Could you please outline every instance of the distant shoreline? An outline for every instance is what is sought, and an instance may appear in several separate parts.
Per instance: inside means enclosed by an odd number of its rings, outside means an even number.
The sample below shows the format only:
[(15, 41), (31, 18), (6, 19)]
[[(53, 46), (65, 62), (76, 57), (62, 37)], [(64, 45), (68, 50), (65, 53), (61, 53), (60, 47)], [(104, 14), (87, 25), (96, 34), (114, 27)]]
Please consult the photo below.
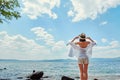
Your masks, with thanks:
[[(11, 59), (0, 59), (0, 61), (31, 61), (35, 62), (33, 61), (37, 62), (35, 61), (44, 62), (73, 62), (77, 60), (72, 59), (57, 59), (43, 60), (25, 60)], [(110, 60), (115, 61), (120, 61), (120, 57), (116, 57), (118, 58), (92, 58), (89, 60), (94, 61), (112, 61)]]

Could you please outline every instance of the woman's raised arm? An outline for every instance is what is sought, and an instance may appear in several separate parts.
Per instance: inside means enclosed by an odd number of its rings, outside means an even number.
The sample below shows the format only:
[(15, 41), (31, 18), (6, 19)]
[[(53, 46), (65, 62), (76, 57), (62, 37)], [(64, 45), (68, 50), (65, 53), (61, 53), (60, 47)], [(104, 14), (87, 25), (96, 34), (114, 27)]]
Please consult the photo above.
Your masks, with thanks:
[(80, 38), (77, 36), (74, 38), (73, 39), (71, 42), (74, 42), (74, 40)]

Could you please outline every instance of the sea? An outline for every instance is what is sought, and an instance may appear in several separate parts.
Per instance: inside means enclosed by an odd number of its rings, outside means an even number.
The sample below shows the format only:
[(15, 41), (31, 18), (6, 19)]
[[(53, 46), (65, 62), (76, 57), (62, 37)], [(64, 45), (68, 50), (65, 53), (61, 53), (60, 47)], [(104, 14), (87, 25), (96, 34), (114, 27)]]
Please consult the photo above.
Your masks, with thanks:
[[(0, 80), (25, 80), (28, 75), (32, 74), (32, 72), (33, 70), (38, 71), (43, 71), (44, 73), (43, 77), (44, 76), (48, 76), (49, 79), (43, 79), (46, 80), (61, 80), (62, 75), (63, 76), (67, 76), (75, 79), (76, 80), (80, 80), (78, 79), (79, 75), (79, 70), (78, 65), (76, 60), (64, 59), (60, 59), (58, 60), (34, 60), (36, 61), (28, 60), (0, 60)], [(88, 71), (88, 75), (91, 76), (97, 76), (114, 75), (120, 75), (120, 58), (114, 59), (115, 58), (111, 59), (106, 59), (98, 58), (100, 59), (94, 58), (96, 59), (91, 59), (90, 62)]]

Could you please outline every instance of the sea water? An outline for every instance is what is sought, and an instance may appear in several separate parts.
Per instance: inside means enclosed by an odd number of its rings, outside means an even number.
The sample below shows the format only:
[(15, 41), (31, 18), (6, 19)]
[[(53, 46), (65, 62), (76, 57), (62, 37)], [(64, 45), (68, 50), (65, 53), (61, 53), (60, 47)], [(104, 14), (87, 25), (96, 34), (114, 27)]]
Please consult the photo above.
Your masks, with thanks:
[[(77, 61), (0, 61), (0, 79), (6, 79), (15, 80), (20, 80), (17, 78), (19, 77), (23, 77), (23, 79), (19, 79), (21, 80), (25, 80), (24, 79), (27, 75), (31, 74), (33, 70), (38, 71), (42, 71), (44, 72), (44, 76), (49, 76), (53, 79), (50, 80), (60, 80), (63, 75), (66, 76), (73, 77), (71, 78), (79, 77), (79, 70), (78, 66)], [(88, 72), (89, 74), (89, 76), (93, 76), (108, 75), (120, 75), (120, 61), (118, 60), (94, 60), (90, 61)], [(4, 69), (5, 68), (7, 69)]]

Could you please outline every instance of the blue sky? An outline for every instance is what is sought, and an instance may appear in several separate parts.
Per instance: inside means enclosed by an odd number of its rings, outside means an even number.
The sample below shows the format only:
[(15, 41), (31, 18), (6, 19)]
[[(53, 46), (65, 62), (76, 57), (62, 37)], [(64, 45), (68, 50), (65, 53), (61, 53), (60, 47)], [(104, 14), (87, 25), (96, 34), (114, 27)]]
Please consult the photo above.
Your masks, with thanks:
[(20, 10), (21, 14), (21, 18), (17, 20), (13, 19), (14, 20), (9, 21), (9, 23), (4, 22), (3, 24), (0, 24), (0, 44), (1, 42), (0, 49), (0, 59), (22, 59), (26, 60), (27, 59), (33, 60), (48, 59), (68, 59), (68, 53), (69, 47), (66, 46), (66, 43), (73, 38), (83, 32), (97, 42), (97, 47), (96, 45), (93, 49), (93, 58), (109, 58), (120, 57), (120, 36), (119, 38), (120, 30), (119, 26), (120, 24), (120, 20), (119, 16), (120, 12), (120, 0), (104, 0), (106, 1), (100, 0), (86, 0), (88, 1), (82, 0), (68, 0), (70, 1), (62, 0), (23, 0), (19, 0), (21, 6)]

